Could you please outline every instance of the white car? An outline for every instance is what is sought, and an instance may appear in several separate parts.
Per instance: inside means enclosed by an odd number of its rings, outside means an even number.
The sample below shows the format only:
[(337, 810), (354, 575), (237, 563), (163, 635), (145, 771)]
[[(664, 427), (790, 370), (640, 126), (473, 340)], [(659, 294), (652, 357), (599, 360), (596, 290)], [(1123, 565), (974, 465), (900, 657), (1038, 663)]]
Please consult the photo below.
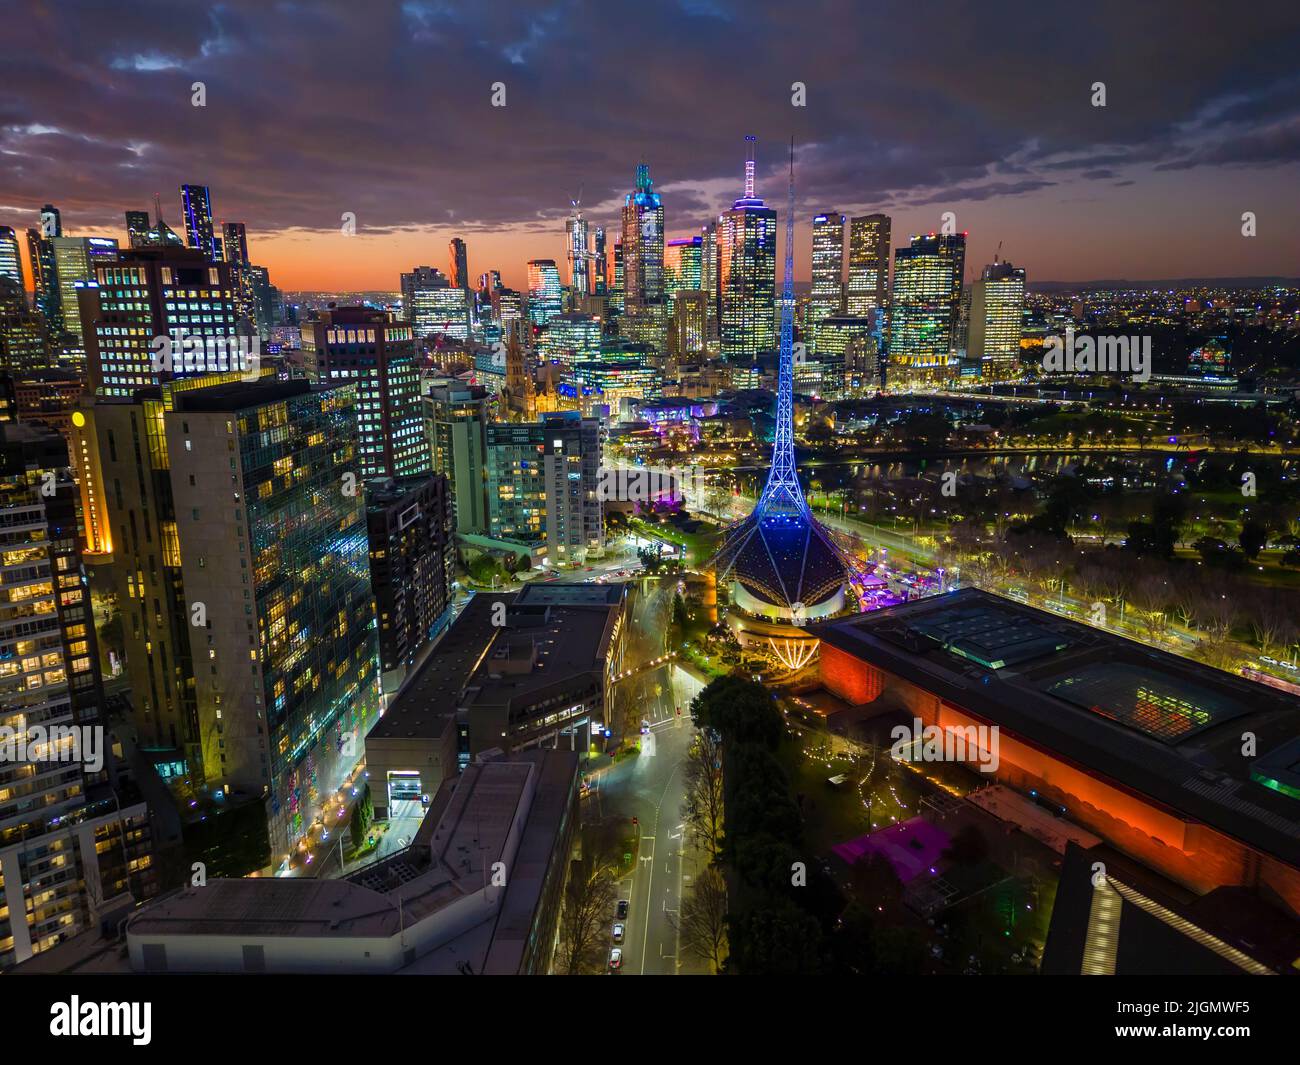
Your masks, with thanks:
[(611, 950), (609, 956), (608, 967), (610, 971), (616, 971), (621, 968), (622, 960), (622, 953), (621, 949), (616, 947)]
[(612, 938), (615, 943), (620, 943), (624, 940), (625, 928), (623, 922), (617, 922), (613, 924), (612, 934)]

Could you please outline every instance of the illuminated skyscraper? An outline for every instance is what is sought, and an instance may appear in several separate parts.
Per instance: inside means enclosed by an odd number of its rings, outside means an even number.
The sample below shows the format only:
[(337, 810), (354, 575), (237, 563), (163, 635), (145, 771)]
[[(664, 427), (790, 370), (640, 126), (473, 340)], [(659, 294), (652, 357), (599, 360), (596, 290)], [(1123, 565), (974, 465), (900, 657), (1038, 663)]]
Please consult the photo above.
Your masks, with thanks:
[(450, 287), (468, 291), (469, 285), (469, 276), (467, 262), (467, 246), (465, 240), (458, 238), (453, 238), (449, 244)]
[(887, 384), (892, 388), (914, 388), (944, 385), (956, 375), (957, 363), (954, 351), (955, 335), (960, 310), (961, 272), (964, 265), (965, 235), (930, 235), (912, 236), (910, 247), (897, 249), (895, 259)]
[(684, 290), (699, 290), (702, 286), (702, 261), (703, 243), (701, 235), (688, 238), (667, 241), (665, 255), (665, 290), (670, 310), (674, 305), (675, 293)]
[(816, 327), (815, 350), (819, 360), (842, 359), (843, 387), (851, 394), (878, 389), (880, 382), (879, 338), (874, 318), (856, 318), (845, 316), (830, 316), (821, 320)]
[(181, 201), (187, 246), (198, 249), (213, 261), (220, 261), (223, 257), (220, 239), (216, 235), (214, 227), (210, 191), (207, 186), (187, 184), (181, 186)]
[(719, 280), (718, 223), (714, 220), (701, 228), (701, 289), (707, 293), (707, 307), (706, 340), (714, 341), (718, 339), (720, 310), (719, 301)]
[(484, 389), (453, 378), (430, 384), (423, 398), (426, 435), (430, 449), (433, 470), (447, 477), (454, 504), (455, 529), (462, 534), (481, 534), (487, 531), (485, 486), (486, 482), (485, 432), (489, 419), (488, 407), (489, 399)]
[(0, 374), (10, 375), (15, 378), (46, 370), (49, 362), (49, 345), (44, 319), (41, 313), (27, 309), (25, 292), (9, 276), (2, 276), (0, 280)]
[(560, 365), (570, 372), (578, 362), (599, 358), (601, 347), (601, 323), (591, 316), (578, 313), (557, 315), (550, 319), (541, 337), (540, 348), (542, 358), (546, 361)]
[[(118, 258), (95, 265), (93, 277), (77, 290), (77, 324), (85, 339), (87, 387), (98, 395), (126, 397), (138, 389), (177, 377), (246, 369), (251, 348), (237, 339), (237, 313), (228, 264), (213, 262), (196, 249), (143, 247), (121, 252)], [(157, 346), (156, 338), (171, 338), (171, 352)]]
[(625, 309), (624, 290), (623, 246), (621, 240), (616, 239), (613, 253), (614, 263), (614, 278), (613, 285), (610, 295), (610, 307), (617, 312), (621, 312)]
[(985, 267), (980, 279), (972, 282), (967, 347), (967, 358), (980, 360), (980, 375), (987, 380), (1006, 380), (1016, 376), (1018, 369), (1024, 307), (1025, 271), (1004, 260)]
[(0, 226), (0, 279), (7, 278), (13, 282), (20, 291), (24, 291), (24, 279), (17, 235), (11, 227), (5, 226)]
[(745, 170), (744, 194), (718, 219), (718, 262), (721, 311), (721, 344), (723, 356), (746, 361), (777, 346), (774, 326), (776, 258), (776, 212), (756, 196), (754, 146), (757, 140), (751, 136)]
[(240, 222), (228, 222), (223, 225), (223, 247), (226, 261), (230, 270), (230, 281), (238, 318), (243, 322), (254, 324), (258, 319), (256, 297), (254, 291), (254, 280), (249, 259), (246, 229), (245, 224)]
[[(48, 334), (54, 344), (59, 343), (65, 329), (61, 295), (54, 252), (53, 236), (43, 236), (43, 230), (28, 228), (27, 233), (29, 259), (33, 276), (35, 303), (44, 319)], [(48, 205), (42, 213), (42, 218), (48, 221), (52, 229), (57, 228), (58, 210)]]
[[(185, 680), (193, 694), (206, 788), (263, 800), (275, 865), (279, 864), (364, 757), (364, 737), (379, 713), (378, 632), (368, 564), (368, 539), (362, 486), (349, 493), (347, 475), (359, 475), (356, 424), (363, 411), (358, 383), (322, 388), (303, 382), (267, 380), (174, 391), (172, 407), (159, 416), (178, 526), (162, 554), (173, 552), (186, 604), (204, 603), (207, 624), (199, 628), (186, 616), (192, 671)], [(148, 667), (131, 658), (132, 680), (148, 675)], [(129, 435), (120, 437), (119, 454), (132, 452)], [(136, 624), (137, 604), (132, 602), (129, 624)], [(137, 609), (149, 610), (154, 604), (141, 600)]]
[(380, 662), (385, 693), (398, 690), (410, 670), (434, 636), (441, 634), (450, 623), (455, 554), (455, 520), (447, 476), (435, 473), (413, 477), (373, 481), (367, 483), (366, 504), (370, 578), (375, 600)]
[(321, 384), (355, 383), (358, 431), (358, 477), (362, 479), (400, 477), (426, 473), (430, 468), (429, 450), (425, 440), (416, 346), (412, 327), (389, 312), (363, 307), (346, 307), (322, 311), (319, 318), (302, 325), (302, 351), (309, 378)]
[(665, 244), (664, 233), (664, 211), (659, 193), (654, 192), (646, 163), (637, 167), (636, 188), (626, 196), (622, 215), (623, 280), (622, 289), (625, 311), (632, 312), (662, 303), (664, 292), (663, 276)]
[(812, 227), (811, 294), (807, 323), (809, 335), (815, 337), (817, 326), (823, 319), (841, 314), (844, 300), (843, 272), (845, 216), (834, 212), (827, 212), (814, 217)]
[(553, 317), (562, 313), (562, 286), (558, 269), (553, 259), (528, 260), (527, 267), (528, 289), (528, 317), (535, 325), (543, 326)]
[(574, 213), (566, 222), (566, 256), (569, 272), (571, 294), (575, 298), (591, 294), (591, 279), (593, 254), (590, 248), (588, 222), (582, 215), (580, 207), (576, 201), (573, 203)]
[(845, 288), (844, 313), (851, 317), (870, 317), (875, 309), (887, 312), (889, 285), (889, 260), (891, 241), (891, 219), (883, 214), (874, 214), (852, 219), (849, 225), (848, 277)]
[(89, 581), (77, 543), (76, 489), (64, 438), (41, 424), (0, 424), (0, 548), (6, 563), (0, 573), (0, 638), (5, 646), (0, 681), (0, 886), (0, 972), (100, 924), (108, 913), (149, 897), (157, 890), (146, 805), (117, 792), (117, 774), (108, 734)]
[(544, 547), (552, 564), (580, 563), (591, 554), (600, 554), (604, 548), (603, 505), (598, 487), (603, 444), (599, 420), (582, 417), (578, 410), (545, 414), (541, 422), (488, 425), (487, 432), (489, 527), (492, 538), (512, 541), (535, 552)]
[(117, 239), (93, 237), (53, 237), (51, 241), (60, 294), (60, 303), (65, 331), (70, 335), (61, 360), (69, 367), (81, 371), (85, 366), (85, 346), (82, 321), (79, 311), (77, 289), (82, 285), (95, 279), (96, 264), (115, 260), (119, 252)]
[(596, 227), (594, 235), (594, 253), (595, 261), (594, 294), (602, 296), (609, 294), (608, 263), (606, 244), (606, 232), (604, 227)]
[(708, 294), (701, 290), (683, 290), (676, 292), (674, 300), (673, 333), (674, 342), (670, 354), (681, 360), (695, 360), (705, 353), (708, 336)]

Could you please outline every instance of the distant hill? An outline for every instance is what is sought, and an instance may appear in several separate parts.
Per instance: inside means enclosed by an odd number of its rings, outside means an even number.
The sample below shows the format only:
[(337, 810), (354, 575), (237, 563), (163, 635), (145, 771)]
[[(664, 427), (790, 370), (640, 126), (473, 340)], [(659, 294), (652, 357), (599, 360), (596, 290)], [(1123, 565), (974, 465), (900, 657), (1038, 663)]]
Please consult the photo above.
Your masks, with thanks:
[(1193, 288), (1216, 288), (1243, 289), (1277, 287), (1300, 287), (1300, 278), (1289, 277), (1223, 277), (1144, 280), (1097, 280), (1077, 282), (1050, 281), (1030, 282), (1027, 286), (1029, 290), (1047, 292), (1076, 291), (1184, 289)]

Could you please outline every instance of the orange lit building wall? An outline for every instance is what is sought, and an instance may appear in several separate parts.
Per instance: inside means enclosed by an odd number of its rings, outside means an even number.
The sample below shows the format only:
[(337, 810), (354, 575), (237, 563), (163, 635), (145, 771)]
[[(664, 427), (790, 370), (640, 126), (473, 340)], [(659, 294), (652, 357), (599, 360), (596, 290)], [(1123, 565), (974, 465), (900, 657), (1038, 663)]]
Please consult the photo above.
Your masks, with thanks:
[[(1204, 824), (1186, 820), (1165, 806), (1034, 746), (999, 729), (999, 766), (993, 777), (1025, 794), (1031, 789), (1066, 808), (1068, 818), (1172, 880), (1202, 894), (1220, 886), (1264, 887), (1300, 915), (1300, 871)], [(888, 691), (924, 723), (948, 729), (994, 724), (941, 700), (935, 695), (822, 642), (822, 680), (832, 692), (853, 703), (869, 702)]]
[(820, 672), (823, 684), (832, 692), (850, 704), (860, 704), (872, 701), (880, 695), (884, 687), (885, 673), (822, 640), (820, 651)]

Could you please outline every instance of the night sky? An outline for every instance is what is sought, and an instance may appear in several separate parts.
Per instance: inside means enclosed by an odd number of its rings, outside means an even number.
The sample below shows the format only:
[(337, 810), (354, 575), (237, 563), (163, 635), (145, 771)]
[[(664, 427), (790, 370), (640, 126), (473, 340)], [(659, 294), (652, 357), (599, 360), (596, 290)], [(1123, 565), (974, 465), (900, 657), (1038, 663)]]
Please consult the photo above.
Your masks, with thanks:
[[(61, 207), (66, 233), (123, 235), (123, 210), (150, 208), (160, 192), (165, 220), (180, 231), (178, 187), (184, 181), (211, 185), (217, 221), (245, 221), (252, 255), (283, 289), (396, 289), (399, 272), (421, 262), (447, 270), (447, 239), (467, 239), (471, 276), (492, 267), (520, 287), (527, 257), (563, 258), (563, 220), (578, 193), (593, 224), (611, 224), (643, 158), (664, 198), (669, 236), (687, 236), (739, 194), (747, 132), (759, 136), (759, 193), (784, 214), (786, 144), (798, 143), (797, 277), (808, 276), (808, 220), (819, 210), (893, 215), (895, 247), (910, 233), (938, 229), (945, 210), (969, 233), (968, 279), (998, 247), (1035, 280), (1300, 274), (1300, 6), (1279, 2), (962, 3), (874, 2), (768, 4), (691, 0), (675, 4), (378, 2), (304, 3), (0, 2), (0, 222), (24, 231), (47, 200)], [(1242, 212), (1256, 212), (1258, 237), (1241, 236)], [(791, 107), (792, 82), (806, 83), (807, 107)], [(358, 236), (340, 234), (342, 212), (356, 213)], [(207, 107), (191, 106), (192, 82), (205, 82)], [(506, 84), (506, 107), (491, 107), (492, 83)], [(1091, 106), (1095, 81), (1105, 82), (1107, 107)]]

